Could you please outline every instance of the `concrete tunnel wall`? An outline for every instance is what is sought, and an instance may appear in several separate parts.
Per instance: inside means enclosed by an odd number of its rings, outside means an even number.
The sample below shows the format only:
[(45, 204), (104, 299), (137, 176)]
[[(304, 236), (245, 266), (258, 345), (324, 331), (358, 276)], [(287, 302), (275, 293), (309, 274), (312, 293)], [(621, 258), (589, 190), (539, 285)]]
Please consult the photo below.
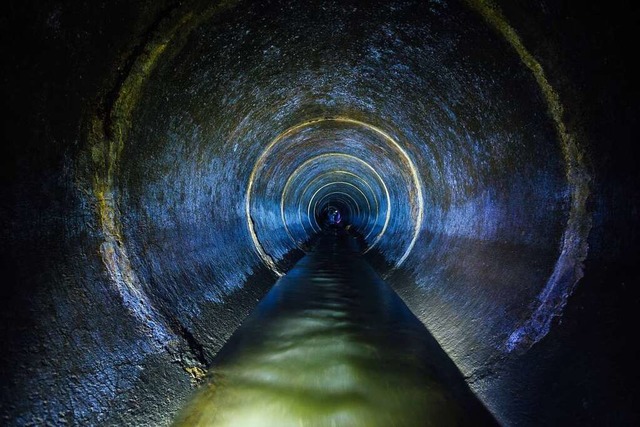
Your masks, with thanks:
[[(605, 175), (610, 165), (593, 160), (602, 149), (586, 124), (574, 117), (579, 98), (565, 75), (581, 65), (530, 49), (555, 41), (561, 54), (569, 42), (542, 35), (538, 26), (567, 12), (545, 4), (528, 19), (529, 5), (504, 5), (504, 15), (489, 2), (237, 2), (146, 5), (103, 4), (115, 25), (87, 6), (75, 12), (58, 4), (35, 15), (36, 38), (54, 50), (40, 55), (52, 63), (70, 57), (69, 75), (62, 64), (50, 72), (31, 69), (45, 102), (25, 109), (39, 112), (30, 153), (16, 141), (15, 188), (8, 191), (7, 265), (16, 277), (7, 291), (5, 366), (12, 367), (3, 382), (3, 418), (10, 424), (165, 424), (182, 405), (220, 347), (273, 282), (299, 258), (317, 227), (315, 202), (336, 198), (371, 249), (366, 255), (434, 335), (497, 418), (508, 426), (536, 423), (535, 379), (521, 372), (541, 363), (534, 355), (584, 274), (584, 263), (629, 246), (633, 238), (605, 244), (606, 220), (614, 209), (604, 195), (615, 180)], [(550, 411), (549, 420), (578, 415), (570, 404), (567, 413)], [(512, 388), (520, 381), (531, 386), (530, 397)], [(73, 97), (70, 110), (59, 97)]]

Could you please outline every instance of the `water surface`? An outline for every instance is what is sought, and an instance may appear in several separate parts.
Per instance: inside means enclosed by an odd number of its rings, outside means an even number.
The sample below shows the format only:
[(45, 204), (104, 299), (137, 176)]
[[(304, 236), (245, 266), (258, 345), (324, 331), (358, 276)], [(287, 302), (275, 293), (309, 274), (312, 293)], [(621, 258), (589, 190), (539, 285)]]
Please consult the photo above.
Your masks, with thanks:
[(484, 407), (469, 390), (460, 374), (425, 328), (398, 297), (360, 256), (356, 240), (340, 229), (334, 229), (321, 238), (313, 251), (299, 261), (287, 275), (280, 279), (224, 347), (214, 362), (208, 379), (176, 420), (177, 426), (274, 426), (359, 426), (366, 427), (417, 426), (490, 425), (495, 423)]

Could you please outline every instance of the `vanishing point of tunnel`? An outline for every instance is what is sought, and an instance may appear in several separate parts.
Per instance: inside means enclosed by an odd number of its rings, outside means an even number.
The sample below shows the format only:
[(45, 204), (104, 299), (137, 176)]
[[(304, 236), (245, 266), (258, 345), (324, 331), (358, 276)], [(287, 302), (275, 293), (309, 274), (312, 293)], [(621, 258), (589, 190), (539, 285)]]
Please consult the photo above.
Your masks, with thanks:
[(1, 200), (2, 302), (0, 424), (10, 426), (442, 426), (639, 425), (637, 334), (640, 167), (633, 148), (637, 141), (638, 96), (632, 44), (640, 14), (631, 2), (460, 0), (229, 0), (48, 2), (12, 0), (1, 17), (4, 160)]

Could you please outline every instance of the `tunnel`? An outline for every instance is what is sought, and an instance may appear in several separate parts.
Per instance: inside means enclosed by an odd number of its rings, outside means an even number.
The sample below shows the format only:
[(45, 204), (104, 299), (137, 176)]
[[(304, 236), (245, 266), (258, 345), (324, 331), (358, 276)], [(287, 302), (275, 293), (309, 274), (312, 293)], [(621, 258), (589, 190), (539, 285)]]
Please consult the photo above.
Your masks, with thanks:
[[(196, 400), (208, 395), (217, 368), (238, 360), (241, 348), (272, 340), (279, 315), (312, 305), (320, 283), (336, 280), (343, 285), (322, 292), (346, 292), (351, 303), (363, 310), (359, 322), (386, 336), (381, 348), (393, 355), (370, 376), (395, 385), (407, 357), (427, 365), (447, 395), (459, 396), (465, 425), (634, 425), (640, 422), (637, 373), (638, 233), (637, 81), (632, 42), (640, 13), (631, 2), (459, 0), (381, 0), (377, 1), (292, 0), (31, 2), (11, 2), (2, 18), (5, 167), (2, 172), (2, 425), (170, 426)], [(411, 383), (393, 406), (383, 397), (377, 405), (389, 418), (326, 418), (307, 425), (428, 425), (458, 425), (426, 389)], [(361, 390), (374, 393), (380, 385), (354, 375)], [(240, 425), (279, 425), (257, 419)], [(301, 327), (299, 337), (307, 339), (312, 331)], [(343, 356), (325, 349), (327, 359)], [(224, 411), (226, 400), (214, 401)]]

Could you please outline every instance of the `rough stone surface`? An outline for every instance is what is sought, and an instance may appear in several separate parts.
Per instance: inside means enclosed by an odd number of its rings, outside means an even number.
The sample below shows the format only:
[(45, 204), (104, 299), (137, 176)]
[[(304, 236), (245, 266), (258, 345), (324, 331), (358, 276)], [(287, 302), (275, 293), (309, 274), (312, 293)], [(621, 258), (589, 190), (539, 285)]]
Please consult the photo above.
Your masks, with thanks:
[[(179, 409), (218, 350), (274, 282), (301, 254), (326, 200), (338, 204), (374, 249), (367, 254), (417, 317), (425, 324), (499, 421), (508, 425), (638, 423), (636, 352), (630, 346), (638, 297), (638, 167), (632, 151), (638, 113), (637, 86), (627, 55), (639, 14), (635, 6), (585, 5), (580, 2), (499, 2), (504, 20), (492, 21), (486, 2), (424, 1), (348, 2), (328, 1), (128, 2), (118, 1), (75, 4), (27, 2), (10, 6), (1, 19), (3, 47), (2, 73), (4, 158), (9, 160), (2, 170), (0, 251), (3, 267), (1, 414), (4, 425), (166, 425)], [(562, 115), (552, 108), (555, 95), (563, 107)], [(297, 167), (285, 198), (279, 196)]]

